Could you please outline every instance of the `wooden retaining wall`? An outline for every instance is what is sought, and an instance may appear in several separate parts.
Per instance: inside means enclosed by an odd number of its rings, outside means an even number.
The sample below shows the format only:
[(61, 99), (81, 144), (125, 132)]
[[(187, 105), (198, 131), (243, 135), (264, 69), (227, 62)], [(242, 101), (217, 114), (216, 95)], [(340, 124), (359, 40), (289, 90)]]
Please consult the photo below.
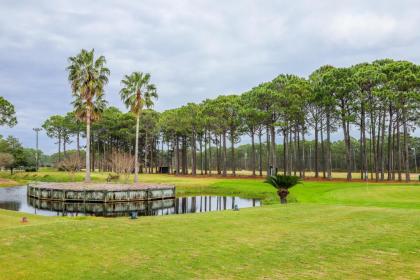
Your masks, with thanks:
[(62, 189), (44, 188), (39, 186), (28, 184), (27, 187), (27, 193), (29, 197), (35, 198), (41, 200), (63, 201), (82, 202), (121, 202), (138, 201), (159, 200), (171, 198), (175, 198), (175, 187), (168, 187), (143, 189), (133, 190), (134, 189), (126, 190), (80, 190)]

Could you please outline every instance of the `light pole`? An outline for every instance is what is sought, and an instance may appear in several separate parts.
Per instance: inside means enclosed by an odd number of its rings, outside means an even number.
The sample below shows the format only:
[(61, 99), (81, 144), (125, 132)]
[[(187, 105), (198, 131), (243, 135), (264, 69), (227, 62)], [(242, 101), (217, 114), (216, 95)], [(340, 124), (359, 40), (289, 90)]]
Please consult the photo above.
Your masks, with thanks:
[(38, 150), (39, 152), (38, 147), (38, 137), (39, 131), (43, 130), (40, 128), (33, 128), (33, 129), (36, 133), (36, 171), (38, 171), (39, 165), (39, 157)]

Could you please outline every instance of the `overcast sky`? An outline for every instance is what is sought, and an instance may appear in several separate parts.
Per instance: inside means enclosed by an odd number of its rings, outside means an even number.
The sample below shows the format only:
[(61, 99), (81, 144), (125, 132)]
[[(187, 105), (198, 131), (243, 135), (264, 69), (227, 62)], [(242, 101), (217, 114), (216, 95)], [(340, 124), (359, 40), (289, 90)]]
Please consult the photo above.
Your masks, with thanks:
[[(330, 1), (325, 0), (287, 1), (129, 1), (10, 1), (0, 0), (0, 94), (13, 103), (17, 109), (18, 125), (12, 129), (0, 128), (0, 134), (18, 136), (26, 147), (35, 147), (33, 127), (39, 127), (48, 116), (70, 111), (71, 94), (65, 70), (68, 57), (77, 54), (81, 48), (95, 48), (97, 54), (105, 55), (111, 72), (110, 82), (106, 89), (106, 98), (110, 104), (125, 110), (118, 96), (121, 77), (133, 71), (150, 72), (159, 92), (159, 98), (154, 109), (163, 110), (222, 94), (241, 93), (261, 82), (270, 80), (280, 73), (290, 73), (306, 76), (323, 64), (347, 66), (361, 62), (384, 58), (409, 60), (416, 63), (420, 63), (420, 0)], [(55, 143), (42, 133), (40, 139), (42, 149), (48, 154), (56, 151)]]

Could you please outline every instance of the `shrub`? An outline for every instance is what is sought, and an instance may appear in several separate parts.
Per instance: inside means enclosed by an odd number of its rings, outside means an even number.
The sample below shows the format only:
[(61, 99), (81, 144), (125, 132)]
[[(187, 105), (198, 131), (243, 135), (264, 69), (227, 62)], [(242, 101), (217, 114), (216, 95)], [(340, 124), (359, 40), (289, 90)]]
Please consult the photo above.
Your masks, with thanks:
[(301, 183), (301, 179), (300, 178), (296, 176), (280, 175), (272, 175), (274, 176), (269, 176), (266, 178), (265, 183), (267, 183), (271, 185), (277, 189), (277, 193), (280, 198), (281, 203), (283, 204), (287, 203), (287, 197), (289, 193), (288, 189), (292, 188), (294, 186), (299, 183)]

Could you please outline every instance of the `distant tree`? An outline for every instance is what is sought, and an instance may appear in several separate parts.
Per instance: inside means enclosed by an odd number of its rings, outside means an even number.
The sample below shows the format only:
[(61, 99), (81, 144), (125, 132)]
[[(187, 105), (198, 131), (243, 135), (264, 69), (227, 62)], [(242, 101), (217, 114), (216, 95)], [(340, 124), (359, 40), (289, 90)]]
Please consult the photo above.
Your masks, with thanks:
[(28, 166), (27, 157), (25, 156), (25, 152), (23, 147), (21, 143), (20, 143), (18, 139), (12, 136), (9, 136), (5, 139), (0, 139), (0, 152), (5, 153), (12, 154), (14, 161), (7, 167), (10, 168), (10, 171), (12, 175), (15, 168), (21, 167), (25, 167)]
[(114, 151), (111, 155), (109, 162), (111, 166), (111, 170), (119, 175), (120, 174), (124, 174), (125, 180), (125, 182), (128, 182), (129, 176), (132, 173), (134, 165), (134, 160), (133, 156), (129, 153), (120, 152), (118, 151)]
[(333, 66), (328, 65), (324, 65), (319, 68), (313, 72), (310, 76), (311, 88), (315, 95), (315, 99), (319, 105), (322, 111), (325, 116), (325, 122), (323, 122), (323, 118), (321, 118), (320, 123), (321, 135), (323, 135), (324, 125), (326, 132), (326, 142), (325, 153), (324, 150), (324, 142), (321, 136), (321, 149), (323, 160), (322, 159), (325, 177), (328, 179), (332, 179), (332, 167), (331, 144), (331, 133), (335, 131), (336, 127), (336, 112), (335, 101), (333, 97), (333, 93), (331, 87), (329, 86), (328, 79), (326, 78), (329, 73), (335, 69)]
[(241, 119), (244, 125), (244, 130), (251, 138), (251, 162), (252, 174), (256, 176), (256, 157), (255, 140), (255, 136), (262, 127), (264, 122), (264, 113), (258, 110), (257, 106), (258, 101), (256, 96), (253, 90), (251, 90), (241, 95), (242, 103), (241, 107), (240, 112)]
[(44, 130), (45, 130), (48, 137), (57, 139), (58, 149), (58, 162), (62, 161), (61, 160), (61, 148), (62, 142), (68, 140), (69, 139), (63, 140), (64, 132), (66, 129), (64, 123), (64, 117), (59, 115), (54, 115), (52, 116), (51, 116), (44, 122), (42, 126)]
[(0, 152), (0, 167), (3, 168), (7, 169), (12, 167), (15, 161), (13, 155), (9, 153)]
[(14, 127), (17, 123), (17, 119), (15, 113), (15, 109), (13, 105), (8, 101), (2, 97), (0, 95), (0, 126), (2, 126), (6, 125), (10, 127)]
[(81, 167), (81, 163), (78, 153), (69, 155), (61, 161), (58, 165), (59, 169), (69, 172), (72, 182), (74, 180), (74, 176), (76, 172), (80, 171)]
[(334, 68), (325, 77), (330, 92), (331, 92), (334, 99), (334, 104), (337, 109), (337, 115), (340, 120), (343, 132), (345, 144), (346, 144), (346, 154), (347, 176), (347, 180), (352, 180), (352, 156), (350, 132), (350, 127), (355, 121), (355, 103), (356, 97), (354, 94), (357, 88), (357, 86), (353, 78), (351, 69), (347, 68)]

